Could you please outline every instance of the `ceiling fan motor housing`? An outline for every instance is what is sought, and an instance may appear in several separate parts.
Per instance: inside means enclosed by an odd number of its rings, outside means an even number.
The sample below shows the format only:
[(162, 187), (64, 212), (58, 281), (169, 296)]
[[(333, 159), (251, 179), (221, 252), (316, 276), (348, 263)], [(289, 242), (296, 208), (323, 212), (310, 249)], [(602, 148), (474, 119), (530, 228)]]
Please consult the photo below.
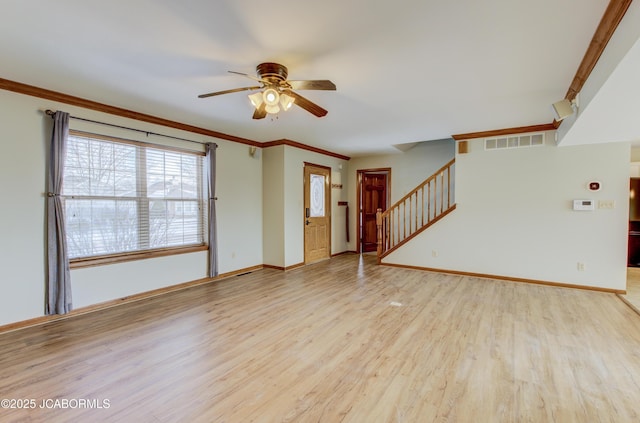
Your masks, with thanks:
[(286, 66), (277, 63), (267, 62), (259, 64), (256, 68), (257, 74), (260, 79), (266, 80), (275, 84), (279, 85), (287, 79), (288, 73)]

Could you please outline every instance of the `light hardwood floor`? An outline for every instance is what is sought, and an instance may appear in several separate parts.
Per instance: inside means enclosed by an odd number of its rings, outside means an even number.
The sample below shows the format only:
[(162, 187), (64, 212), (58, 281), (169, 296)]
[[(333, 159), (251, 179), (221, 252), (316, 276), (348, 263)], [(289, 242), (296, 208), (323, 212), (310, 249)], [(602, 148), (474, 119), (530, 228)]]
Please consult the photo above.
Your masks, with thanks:
[(0, 335), (0, 398), (35, 399), (38, 406), (45, 399), (85, 399), (110, 402), (108, 409), (0, 409), (0, 421), (57, 422), (372, 422), (624, 422), (640, 421), (640, 317), (614, 294), (449, 275), (376, 266), (375, 257), (348, 255), (286, 272), (268, 269), (102, 311)]
[(627, 270), (627, 281), (626, 294), (622, 295), (621, 296), (626, 302), (640, 314), (640, 268), (634, 267), (629, 267)]

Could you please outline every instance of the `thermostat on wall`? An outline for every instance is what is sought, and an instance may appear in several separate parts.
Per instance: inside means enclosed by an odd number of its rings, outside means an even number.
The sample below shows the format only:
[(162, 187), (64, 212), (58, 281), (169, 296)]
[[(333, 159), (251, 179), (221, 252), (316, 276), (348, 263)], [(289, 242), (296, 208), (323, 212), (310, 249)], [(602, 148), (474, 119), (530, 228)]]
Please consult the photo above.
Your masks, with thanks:
[(573, 210), (578, 211), (591, 211), (595, 210), (595, 205), (593, 200), (587, 199), (589, 200), (573, 200)]

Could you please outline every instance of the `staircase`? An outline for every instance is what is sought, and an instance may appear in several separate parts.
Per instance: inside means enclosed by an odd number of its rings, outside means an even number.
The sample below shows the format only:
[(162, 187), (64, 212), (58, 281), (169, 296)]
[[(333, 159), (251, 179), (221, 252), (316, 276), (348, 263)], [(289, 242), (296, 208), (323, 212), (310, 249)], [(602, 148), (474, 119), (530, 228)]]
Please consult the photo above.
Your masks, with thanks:
[(377, 247), (378, 263), (383, 258), (431, 226), (451, 212), (456, 208), (454, 196), (454, 183), (455, 159), (445, 165), (397, 202), (384, 211), (377, 209)]

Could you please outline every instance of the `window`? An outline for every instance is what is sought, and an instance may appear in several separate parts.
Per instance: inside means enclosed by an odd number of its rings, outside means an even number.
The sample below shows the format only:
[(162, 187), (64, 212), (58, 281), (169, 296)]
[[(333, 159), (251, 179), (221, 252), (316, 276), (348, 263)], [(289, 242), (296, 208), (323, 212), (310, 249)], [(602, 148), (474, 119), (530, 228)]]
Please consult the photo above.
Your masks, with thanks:
[(309, 217), (325, 217), (325, 179), (324, 175), (319, 175), (311, 173), (310, 176), (310, 191), (309, 195), (310, 203), (310, 212)]
[(64, 171), (63, 190), (69, 259), (114, 255), (124, 253), (192, 246), (205, 245), (206, 208), (203, 183), (204, 154), (72, 131), (69, 136)]

